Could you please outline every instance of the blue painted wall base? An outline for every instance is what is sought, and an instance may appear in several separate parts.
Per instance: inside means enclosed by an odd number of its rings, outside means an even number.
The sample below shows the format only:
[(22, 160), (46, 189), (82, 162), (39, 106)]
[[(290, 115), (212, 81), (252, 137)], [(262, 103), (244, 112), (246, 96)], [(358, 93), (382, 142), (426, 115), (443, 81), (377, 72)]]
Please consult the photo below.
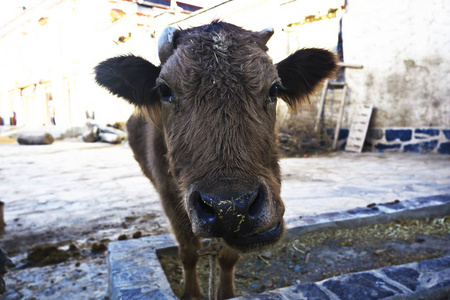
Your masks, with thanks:
[[(383, 152), (381, 151), (402, 152), (427, 153), (432, 152), (442, 154), (450, 154), (450, 128), (446, 127), (436, 127), (422, 128), (375, 128), (369, 129), (364, 146), (364, 151)], [(349, 129), (345, 128), (340, 130), (338, 148), (344, 151), (347, 138), (349, 133)], [(326, 133), (330, 136), (334, 136), (334, 129), (328, 129)]]

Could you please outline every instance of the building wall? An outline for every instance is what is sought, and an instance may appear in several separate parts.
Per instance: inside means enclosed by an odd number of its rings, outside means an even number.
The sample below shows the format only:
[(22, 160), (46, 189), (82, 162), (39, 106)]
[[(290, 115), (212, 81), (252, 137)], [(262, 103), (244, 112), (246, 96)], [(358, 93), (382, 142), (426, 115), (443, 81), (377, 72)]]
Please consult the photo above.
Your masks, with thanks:
[[(41, 11), (34, 11), (28, 21), (5, 34), (0, 29), (0, 43), (8, 47), (0, 47), (0, 62), (3, 72), (9, 75), (0, 84), (0, 115), (7, 120), (12, 109), (18, 113), (18, 120), (24, 120), (23, 96), (21, 90), (31, 85), (37, 85), (36, 90), (40, 97), (48, 97), (38, 85), (50, 83), (52, 101), (51, 105), (59, 116), (59, 124), (70, 125), (81, 125), (85, 119), (85, 110), (94, 111), (99, 121), (109, 122), (126, 119), (132, 109), (126, 102), (116, 99), (94, 84), (92, 68), (103, 59), (116, 55), (131, 53), (142, 56), (158, 65), (156, 44), (159, 33), (165, 26), (173, 24), (182, 28), (206, 23), (219, 18), (253, 30), (274, 27), (275, 33), (268, 44), (270, 54), (276, 63), (299, 48), (315, 46), (335, 50), (342, 11), (334, 18), (311, 23), (302, 23), (308, 15), (323, 15), (330, 8), (340, 8), (344, 1), (334, 0), (317, 2), (264, 0), (232, 1), (216, 9), (196, 15), (188, 16), (168, 13), (156, 18), (136, 17), (136, 7), (125, 1), (122, 5), (127, 17), (112, 24), (108, 17), (111, 6), (108, 1), (91, 1), (87, 0), (65, 1), (52, 0), (44, 2), (58, 4)], [(450, 3), (444, 0), (430, 0), (425, 6), (422, 1), (347, 0), (343, 21), (344, 59), (345, 63), (365, 65), (363, 69), (346, 69), (346, 80), (349, 86), (349, 97), (342, 127), (349, 127), (354, 109), (358, 104), (373, 103), (376, 109), (371, 127), (383, 128), (394, 127), (422, 127), (450, 126), (450, 41)], [(126, 36), (131, 32), (131, 38), (124, 43), (114, 43), (120, 35)], [(42, 17), (48, 17), (48, 25), (39, 25), (38, 20)], [(41, 119), (48, 123), (48, 112), (44, 110)], [(49, 99), (40, 99), (44, 106)]]
[[(344, 58), (345, 63), (363, 64), (363, 70), (346, 70), (346, 77), (350, 90), (349, 113), (351, 117), (353, 107), (360, 103), (367, 104), (374, 104), (375, 110), (371, 126), (383, 128), (392, 127), (421, 127), (450, 126), (450, 17), (450, 2), (445, 0), (432, 0), (425, 2), (417, 0), (348, 0), (345, 14), (343, 18), (343, 36)], [(344, 126), (349, 126), (349, 119), (347, 119)]]
[[(90, 112), (95, 111), (96, 118), (101, 123), (124, 121), (133, 110), (132, 106), (110, 96), (95, 84), (93, 70), (96, 64), (107, 57), (130, 52), (130, 48), (123, 44), (114, 42), (120, 35), (127, 34), (137, 27), (124, 22), (113, 23), (109, 18), (109, 13), (112, 6), (107, 1), (71, 0), (48, 0), (40, 2), (38, 6), (28, 8), (16, 18), (0, 27), (0, 62), (2, 79), (0, 83), (0, 114), (6, 126), (10, 124), (10, 116), (15, 113), (16, 117), (16, 125), (33, 127), (53, 124), (52, 115), (57, 126), (67, 127), (84, 125), (86, 121), (86, 111)], [(124, 1), (123, 8), (126, 9), (133, 5)]]
[[(299, 48), (317, 46), (334, 49), (337, 39), (337, 18), (303, 26), (292, 26), (288, 28), (288, 24), (305, 21), (305, 16), (326, 13), (329, 7), (339, 7), (344, 0), (328, 0), (313, 5), (303, 1), (258, 0), (231, 1), (214, 9), (191, 15), (147, 8), (128, 1), (52, 0), (39, 2), (39, 7), (28, 8), (17, 18), (9, 24), (0, 28), (0, 43), (6, 47), (0, 47), (0, 64), (4, 73), (9, 75), (0, 82), (0, 115), (8, 122), (10, 115), (15, 111), (18, 125), (38, 126), (51, 124), (51, 115), (54, 110), (56, 125), (66, 126), (81, 126), (85, 121), (85, 111), (94, 112), (97, 121), (102, 123), (126, 120), (133, 109), (129, 104), (112, 96), (94, 83), (93, 69), (100, 61), (113, 56), (131, 53), (145, 58), (158, 65), (157, 42), (160, 33), (168, 24), (184, 28), (208, 23), (215, 19), (221, 19), (251, 30), (261, 30), (268, 27), (275, 28), (275, 33), (269, 42), (269, 53), (276, 63)], [(123, 18), (112, 22), (109, 16), (112, 9), (120, 9), (125, 13)], [(30, 114), (29, 106), (40, 105), (37, 115)], [(118, 42), (119, 36), (130, 37), (126, 42)]]

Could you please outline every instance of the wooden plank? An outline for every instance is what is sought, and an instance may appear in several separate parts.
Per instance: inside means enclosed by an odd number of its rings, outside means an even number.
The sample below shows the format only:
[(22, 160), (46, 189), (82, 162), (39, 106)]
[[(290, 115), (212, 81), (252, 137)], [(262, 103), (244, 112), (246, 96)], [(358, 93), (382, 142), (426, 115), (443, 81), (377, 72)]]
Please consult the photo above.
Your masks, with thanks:
[(342, 68), (347, 68), (358, 69), (362, 69), (363, 67), (363, 65), (349, 64), (341, 62), (342, 63), (338, 63), (338, 66)]
[(361, 152), (364, 144), (365, 138), (366, 137), (373, 108), (372, 104), (368, 105), (365, 105), (358, 109), (357, 113), (354, 117), (350, 128), (345, 149), (346, 151), (357, 152)]
[(344, 82), (329, 82), (328, 85), (331, 86), (339, 87), (343, 87), (347, 84)]

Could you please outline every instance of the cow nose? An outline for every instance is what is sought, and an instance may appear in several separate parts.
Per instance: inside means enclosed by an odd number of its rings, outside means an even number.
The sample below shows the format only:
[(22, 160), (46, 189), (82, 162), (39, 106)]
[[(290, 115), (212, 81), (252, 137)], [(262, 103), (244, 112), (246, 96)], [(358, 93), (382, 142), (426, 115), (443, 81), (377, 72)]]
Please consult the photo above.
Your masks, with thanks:
[(194, 209), (197, 219), (207, 231), (211, 237), (219, 237), (240, 236), (250, 234), (256, 229), (260, 219), (263, 214), (264, 198), (264, 194), (262, 188), (258, 188), (250, 191), (242, 192), (230, 190), (226, 190), (221, 192), (213, 191), (215, 192), (196, 191), (191, 194), (191, 203)]

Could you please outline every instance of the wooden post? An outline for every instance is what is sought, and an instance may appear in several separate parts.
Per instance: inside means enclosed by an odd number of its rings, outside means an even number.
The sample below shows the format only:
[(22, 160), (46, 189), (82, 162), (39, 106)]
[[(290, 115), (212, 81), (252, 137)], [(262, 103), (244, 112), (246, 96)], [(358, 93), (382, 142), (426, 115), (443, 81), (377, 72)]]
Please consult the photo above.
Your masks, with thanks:
[(322, 117), (326, 97), (328, 88), (329, 80), (330, 79), (326, 79), (324, 83), (321, 99), (319, 106), (318, 114), (317, 115), (314, 130), (315, 132), (319, 132), (318, 131)]
[(339, 111), (338, 119), (336, 125), (334, 136), (334, 138), (332, 148), (334, 150), (338, 149), (337, 148), (338, 139), (341, 126), (342, 119), (343, 117), (343, 113), (345, 106), (345, 102), (347, 90), (347, 84), (344, 84), (343, 89), (340, 106)]
[(4, 220), (4, 206), (5, 206), (4, 202), (0, 201), (0, 232), (3, 232), (4, 230), (4, 226), (5, 228), (6, 224)]

